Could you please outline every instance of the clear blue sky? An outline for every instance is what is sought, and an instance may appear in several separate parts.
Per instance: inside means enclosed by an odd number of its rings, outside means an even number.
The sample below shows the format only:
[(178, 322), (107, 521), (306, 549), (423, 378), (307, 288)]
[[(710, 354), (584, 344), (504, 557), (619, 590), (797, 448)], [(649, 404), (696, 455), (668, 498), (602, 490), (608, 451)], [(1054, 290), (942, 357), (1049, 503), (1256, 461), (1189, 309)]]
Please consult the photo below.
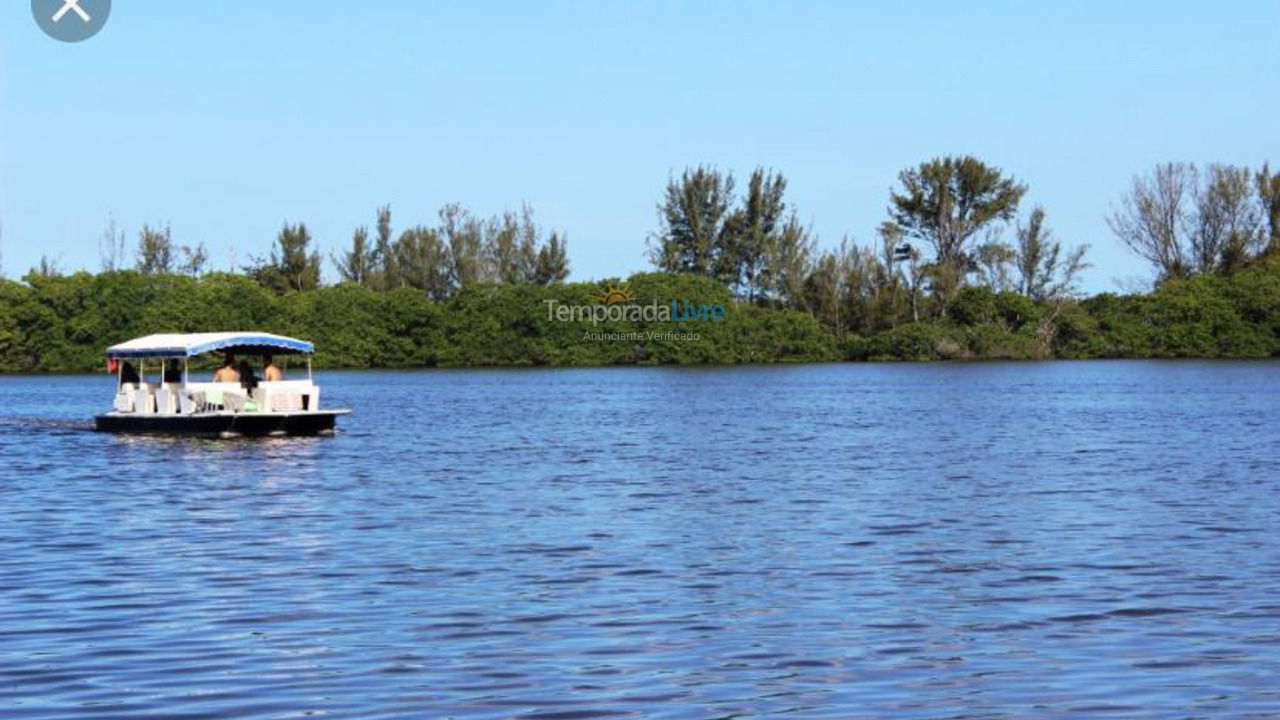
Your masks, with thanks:
[(543, 224), (567, 231), (574, 279), (613, 277), (646, 268), (644, 238), (655, 226), (654, 206), (671, 171), (709, 162), (742, 175), (761, 164), (788, 176), (790, 200), (828, 248), (846, 234), (870, 242), (899, 169), (940, 154), (973, 153), (1031, 185), (1026, 205), (1042, 204), (1061, 238), (1094, 246), (1086, 290), (1114, 290), (1114, 279), (1148, 274), (1109, 234), (1102, 217), (1134, 174), (1165, 160), (1250, 164), (1280, 160), (1280, 3), (996, 2), (955, 3), (751, 2), (234, 2), (117, 0), (103, 33), (76, 46), (55, 42), (38, 31), (25, 0), (0, 3), (0, 216), (5, 274), (20, 275), (47, 253), (67, 269), (98, 268), (98, 237), (111, 214), (133, 243), (141, 223), (171, 223), (177, 243), (206, 243), (217, 268), (267, 250), (283, 220), (307, 222), (325, 253), (346, 244), (355, 225), (371, 222), (376, 205), (391, 203), (396, 226), (433, 221), (439, 205), (456, 200), (485, 215), (529, 201)]

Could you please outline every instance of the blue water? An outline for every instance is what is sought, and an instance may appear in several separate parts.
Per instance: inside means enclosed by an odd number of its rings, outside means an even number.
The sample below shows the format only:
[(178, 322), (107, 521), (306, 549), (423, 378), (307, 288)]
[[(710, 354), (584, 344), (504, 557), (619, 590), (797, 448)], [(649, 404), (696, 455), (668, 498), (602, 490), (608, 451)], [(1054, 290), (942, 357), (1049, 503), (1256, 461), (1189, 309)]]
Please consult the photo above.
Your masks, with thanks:
[(336, 372), (321, 374), (326, 404), (353, 407), (336, 438), (215, 441), (133, 438), (89, 433), (90, 417), (110, 404), (111, 380), (97, 377), (0, 377), (0, 717), (9, 718), (930, 718), (1259, 718), (1280, 716), (1280, 363), (1092, 362), (490, 371)]

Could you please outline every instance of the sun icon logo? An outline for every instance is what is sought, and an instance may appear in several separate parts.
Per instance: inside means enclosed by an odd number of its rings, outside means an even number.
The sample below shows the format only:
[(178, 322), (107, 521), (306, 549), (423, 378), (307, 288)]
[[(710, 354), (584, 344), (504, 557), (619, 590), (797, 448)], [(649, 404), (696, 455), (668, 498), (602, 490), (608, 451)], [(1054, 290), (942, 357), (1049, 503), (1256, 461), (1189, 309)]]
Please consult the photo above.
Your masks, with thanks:
[(591, 295), (592, 299), (598, 300), (606, 305), (631, 302), (635, 301), (636, 299), (632, 292), (629, 284), (615, 285), (609, 282), (601, 295)]

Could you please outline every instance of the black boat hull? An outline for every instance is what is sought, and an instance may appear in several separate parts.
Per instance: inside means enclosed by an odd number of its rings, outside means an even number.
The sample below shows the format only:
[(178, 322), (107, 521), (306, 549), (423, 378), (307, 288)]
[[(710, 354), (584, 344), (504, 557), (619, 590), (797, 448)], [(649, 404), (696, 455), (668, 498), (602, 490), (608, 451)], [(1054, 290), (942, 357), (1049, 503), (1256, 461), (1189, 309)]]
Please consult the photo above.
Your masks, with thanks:
[(107, 413), (95, 417), (95, 429), (101, 432), (229, 438), (238, 437), (293, 436), (309, 436), (331, 434), (334, 430), (337, 416), (346, 411), (310, 411), (297, 413), (205, 413), (189, 415), (143, 415), (128, 413)]

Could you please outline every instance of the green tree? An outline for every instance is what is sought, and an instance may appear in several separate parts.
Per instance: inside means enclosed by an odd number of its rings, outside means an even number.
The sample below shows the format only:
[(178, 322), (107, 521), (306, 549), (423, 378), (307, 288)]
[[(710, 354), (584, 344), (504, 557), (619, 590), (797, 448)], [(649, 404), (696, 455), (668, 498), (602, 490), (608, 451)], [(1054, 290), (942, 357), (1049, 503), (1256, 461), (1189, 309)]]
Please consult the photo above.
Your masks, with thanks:
[(35, 359), (31, 352), (27, 330), (23, 325), (24, 316), (28, 315), (33, 291), (29, 286), (0, 278), (0, 372), (19, 372), (31, 370)]
[(452, 273), (452, 265), (449, 255), (450, 250), (441, 237), (441, 232), (436, 229), (422, 226), (415, 226), (402, 232), (394, 246), (395, 260), (398, 275), (404, 286), (423, 291), (433, 300), (442, 301), (451, 296), (456, 288)]
[(1247, 168), (1216, 164), (1208, 166), (1203, 186), (1195, 188), (1195, 215), (1191, 218), (1190, 247), (1197, 271), (1201, 273), (1232, 272), (1242, 267), (1262, 246), (1265, 240), (1260, 210), (1253, 197), (1253, 174)]
[(1268, 242), (1266, 248), (1267, 254), (1272, 255), (1280, 254), (1280, 172), (1271, 173), (1268, 164), (1264, 164), (1255, 177), (1259, 203), (1266, 222)]
[(792, 307), (803, 307), (804, 283), (810, 271), (816, 242), (809, 230), (803, 226), (793, 213), (781, 227), (769, 250), (770, 257), (767, 268), (760, 278), (765, 297), (776, 304)]
[(1017, 246), (1014, 250), (1013, 264), (1018, 276), (1017, 290), (1036, 302), (1073, 293), (1076, 281), (1080, 273), (1090, 266), (1083, 261), (1089, 245), (1082, 245), (1069, 250), (1063, 256), (1063, 247), (1045, 224), (1045, 211), (1037, 206), (1031, 213), (1026, 224), (1017, 226)]
[(563, 282), (569, 274), (569, 263), (567, 255), (567, 244), (558, 233), (553, 232), (545, 245), (539, 248), (537, 255), (533, 282), (544, 285)]
[(377, 269), (374, 248), (369, 242), (367, 226), (359, 226), (353, 233), (351, 248), (332, 259), (338, 271), (341, 281), (354, 283), (368, 288), (373, 282)]
[(142, 273), (148, 275), (170, 274), (173, 270), (173, 259), (174, 249), (171, 236), (171, 229), (167, 224), (162, 228), (153, 228), (145, 223), (139, 233), (139, 240), (137, 248), (137, 269)]
[(533, 221), (531, 209), (525, 204), (519, 214), (508, 211), (485, 224), (483, 246), (486, 266), (482, 276), (486, 279), (509, 284), (520, 284), (532, 278), (535, 268), (539, 231)]
[(198, 277), (204, 273), (208, 260), (208, 253), (206, 245), (202, 242), (195, 246), (182, 245), (179, 249), (180, 261), (177, 268), (181, 273), (194, 277)]
[(321, 259), (319, 253), (311, 250), (311, 236), (304, 222), (293, 225), (286, 222), (278, 234), (268, 259), (255, 258), (247, 270), (259, 283), (278, 292), (313, 290), (319, 286), (321, 271)]
[(993, 239), (976, 246), (974, 254), (974, 261), (982, 278), (983, 283), (997, 292), (1008, 290), (1012, 285), (1010, 274), (1010, 268), (1016, 258), (1016, 250), (1006, 243)]
[(1135, 176), (1130, 189), (1121, 199), (1119, 209), (1113, 211), (1106, 220), (1113, 233), (1136, 254), (1152, 264), (1161, 280), (1188, 276), (1195, 264), (1185, 230), (1188, 207), (1198, 181), (1198, 174), (1194, 166), (1184, 163), (1165, 163), (1157, 166), (1148, 176)]
[(927, 242), (935, 249), (935, 263), (967, 271), (969, 264), (966, 246), (977, 233), (998, 221), (1008, 221), (1013, 218), (1027, 187), (971, 156), (936, 158), (899, 173), (900, 191), (891, 191), (889, 214), (907, 236)]
[(42, 254), (37, 265), (30, 270), (27, 277), (23, 279), (31, 282), (28, 278), (32, 277), (41, 278), (53, 278), (62, 276), (63, 272), (59, 260)]
[[(1121, 197), (1120, 207), (1108, 216), (1107, 221), (1114, 234), (1133, 251), (1153, 265), (1160, 281), (1218, 272), (1232, 272), (1242, 267), (1261, 251), (1270, 233), (1272, 206), (1268, 204), (1269, 170), (1265, 167), (1257, 175), (1242, 167), (1211, 163), (1202, 173), (1196, 166), (1186, 163), (1163, 163), (1147, 175), (1134, 177), (1131, 189)], [(1280, 201), (1280, 179), (1274, 189)]]
[[(876, 261), (877, 275), (877, 307), (884, 308), (885, 304), (881, 297), (886, 292), (891, 299), (887, 324), (879, 322), (868, 327), (896, 327), (898, 322), (897, 309), (898, 286), (905, 285), (912, 322), (920, 322), (920, 311), (923, 303), (922, 291), (926, 277), (926, 266), (921, 253), (917, 247), (903, 241), (904, 233), (898, 225), (891, 221), (883, 221), (877, 229), (881, 242), (880, 253)], [(906, 263), (906, 272), (898, 269), (899, 263)]]
[[(900, 286), (900, 275), (892, 259), (892, 251), (883, 259), (873, 248), (862, 248), (845, 237), (839, 249), (841, 281), (841, 325), (834, 328), (838, 336), (852, 332), (868, 334), (878, 327), (889, 327), (897, 322), (900, 306), (905, 299)], [(881, 236), (882, 244), (887, 240)]]
[(732, 174), (725, 174), (710, 166), (700, 166), (685, 170), (679, 179), (670, 178), (663, 202), (658, 205), (659, 231), (648, 239), (650, 261), (659, 269), (666, 272), (680, 272), (711, 276), (723, 269), (719, 261), (725, 225), (734, 196), (734, 180)]
[(834, 252), (828, 251), (819, 254), (809, 271), (803, 286), (803, 305), (818, 320), (834, 330), (839, 335), (843, 335), (847, 318), (843, 310), (845, 291), (844, 281), (845, 269), (842, 256)]
[(897, 267), (897, 263), (904, 259), (910, 247), (903, 243), (903, 232), (894, 222), (886, 221), (880, 224), (877, 229), (877, 235), (880, 241), (877, 254), (875, 252), (876, 270), (875, 287), (876, 291), (884, 290), (895, 293), (902, 282), (902, 273)]
[(374, 289), (385, 290), (401, 287), (400, 269), (397, 263), (398, 254), (393, 247), (390, 205), (384, 205), (377, 208), (376, 215), (374, 245), (370, 260), (375, 269), (370, 271), (370, 284)]
[[(769, 263), (779, 239), (778, 234), (785, 220), (786, 204), (784, 198), (786, 181), (783, 175), (757, 168), (752, 174), (740, 207), (733, 210), (725, 220), (720, 235), (716, 275), (727, 282), (740, 295), (744, 295), (753, 302), (765, 292), (761, 280), (767, 275)], [(732, 184), (730, 177), (725, 183), (731, 188)]]
[(455, 288), (468, 287), (488, 280), (488, 265), (484, 253), (484, 225), (459, 204), (452, 203), (446, 205), (439, 210), (440, 226), (439, 231), (446, 245), (450, 264), (450, 283)]

